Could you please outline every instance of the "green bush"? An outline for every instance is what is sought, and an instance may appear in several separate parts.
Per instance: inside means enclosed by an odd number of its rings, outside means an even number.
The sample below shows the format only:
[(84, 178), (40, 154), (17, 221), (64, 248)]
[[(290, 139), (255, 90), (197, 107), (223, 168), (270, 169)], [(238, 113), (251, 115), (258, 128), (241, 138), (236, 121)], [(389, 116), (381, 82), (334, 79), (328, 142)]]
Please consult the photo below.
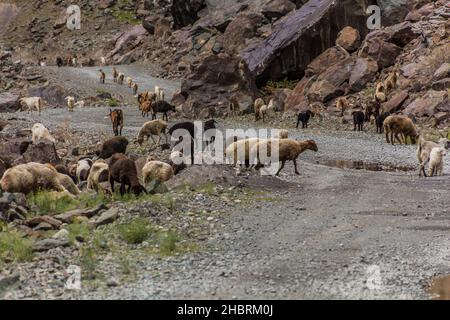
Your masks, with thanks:
[(6, 262), (21, 262), (30, 261), (32, 258), (32, 244), (31, 240), (24, 238), (19, 232), (12, 230), (5, 230), (0, 233), (0, 265)]
[(119, 225), (117, 227), (119, 234), (122, 239), (129, 244), (139, 244), (143, 242), (148, 239), (152, 231), (152, 229), (149, 223), (145, 218), (139, 218), (131, 222)]
[(159, 235), (158, 243), (162, 254), (167, 255), (169, 255), (176, 250), (176, 245), (178, 241), (179, 238), (176, 232), (172, 231), (168, 230), (170, 231), (161, 232)]
[(75, 209), (80, 204), (77, 200), (67, 195), (59, 196), (53, 192), (47, 191), (39, 191), (32, 194), (28, 197), (28, 203), (32, 205), (36, 206), (39, 214), (57, 214), (65, 212), (71, 210)]

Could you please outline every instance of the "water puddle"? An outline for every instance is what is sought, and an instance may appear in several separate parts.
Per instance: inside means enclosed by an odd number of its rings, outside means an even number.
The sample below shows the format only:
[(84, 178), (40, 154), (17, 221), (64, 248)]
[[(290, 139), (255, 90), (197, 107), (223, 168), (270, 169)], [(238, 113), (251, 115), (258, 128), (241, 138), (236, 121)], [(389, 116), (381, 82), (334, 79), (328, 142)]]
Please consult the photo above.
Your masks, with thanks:
[(450, 300), (450, 276), (445, 276), (447, 277), (442, 277), (436, 278), (433, 280), (429, 289), (429, 292), (434, 295), (433, 299), (436, 300)]
[(406, 172), (415, 170), (415, 167), (405, 166), (398, 166), (387, 164), (366, 162), (362, 161), (344, 160), (324, 160), (322, 161), (318, 161), (317, 163), (321, 164), (326, 166), (339, 168), (344, 169), (367, 170), (370, 171), (389, 171), (387, 172), (401, 171)]

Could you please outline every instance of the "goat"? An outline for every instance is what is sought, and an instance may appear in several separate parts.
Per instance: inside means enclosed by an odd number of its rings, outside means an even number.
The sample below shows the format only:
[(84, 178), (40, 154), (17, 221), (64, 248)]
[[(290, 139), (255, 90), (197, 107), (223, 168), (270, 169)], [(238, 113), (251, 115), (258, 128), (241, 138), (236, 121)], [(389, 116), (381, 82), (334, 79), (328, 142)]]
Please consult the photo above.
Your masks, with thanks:
[(383, 134), (382, 133), (384, 132), (384, 128), (383, 127), (384, 121), (390, 114), (389, 112), (385, 112), (383, 113), (378, 115), (375, 120), (377, 129), (377, 133)]
[(151, 105), (152, 113), (152, 119), (156, 119), (157, 117), (157, 113), (163, 113), (163, 115), (162, 119), (168, 121), (168, 116), (167, 114), (169, 111), (176, 112), (176, 110), (175, 106), (170, 104), (167, 102), (163, 100), (158, 100), (160, 101), (157, 101)]
[(113, 80), (116, 84), (117, 83), (119, 74), (115, 67), (113, 67)]
[(260, 113), (261, 109), (265, 104), (264, 100), (261, 98), (259, 98), (254, 101), (254, 107), (255, 121), (258, 121), (260, 118)]
[(431, 150), (430, 154), (429, 167), (429, 174), (431, 177), (434, 176), (442, 176), (443, 168), (443, 158), (446, 154), (445, 148), (443, 147), (435, 147)]
[(310, 117), (314, 117), (314, 113), (309, 110), (305, 110), (307, 111), (300, 112), (297, 117), (297, 121), (296, 128), (298, 129), (300, 121), (302, 124), (302, 129), (304, 128), (308, 128), (308, 123), (310, 119)]
[(73, 96), (69, 96), (65, 98), (67, 100), (67, 104), (69, 111), (69, 112), (73, 112), (74, 107), (75, 103), (75, 98)]
[(123, 85), (124, 78), (124, 74), (123, 73), (119, 73), (117, 79), (117, 83), (121, 85)]
[[(148, 140), (150, 136), (154, 144), (159, 144), (161, 140), (161, 134), (164, 134), (166, 142), (167, 144), (167, 137), (166, 133), (167, 127), (167, 122), (157, 119), (159, 120), (154, 120), (146, 122), (141, 128), (138, 134), (136, 142), (140, 145), (144, 142), (144, 138), (148, 138), (146, 139)], [(155, 142), (153, 135), (157, 135), (159, 137), (158, 142)]]
[(35, 108), (40, 116), (43, 104), (43, 101), (41, 97), (26, 97), (24, 98), (20, 98), (20, 100), (19, 100), (22, 106), (26, 106), (28, 108), (28, 112), (30, 112), (32, 108)]
[(135, 94), (136, 96), (138, 89), (138, 85), (135, 81), (132, 86), (134, 96)]
[(104, 71), (101, 69), (99, 69), (100, 77), (100, 83), (103, 83), (104, 85), (105, 81), (106, 75)]
[(32, 127), (31, 129), (32, 133), (32, 138), (33, 144), (37, 144), (40, 140), (47, 140), (53, 142), (51, 143), (56, 143), (56, 141), (52, 136), (48, 130), (43, 124), (39, 123), (35, 123)]
[(354, 125), (354, 131), (358, 130), (359, 131), (363, 131), (363, 127), (365, 119), (365, 116), (364, 112), (360, 111), (353, 111), (352, 113)]
[[(411, 139), (412, 144), (415, 144), (417, 139), (418, 139), (419, 135), (412, 120), (405, 116), (394, 115), (390, 115), (385, 119), (383, 124), (384, 130), (386, 137), (386, 142), (394, 145), (394, 136), (397, 141), (401, 144), (403, 144), (398, 135), (400, 134), (404, 135), (405, 143), (406, 145), (408, 135)], [(390, 133), (390, 139), (388, 138)]]
[(124, 120), (123, 111), (120, 109), (116, 109), (112, 110), (110, 109), (109, 117), (110, 117), (113, 129), (114, 135), (116, 136), (120, 136), (122, 135), (122, 131), (124, 124)]
[(165, 95), (165, 93), (163, 89), (158, 86), (155, 86), (155, 90), (156, 98), (157, 101), (164, 101)]
[(138, 178), (137, 169), (134, 161), (126, 157), (122, 157), (110, 163), (109, 170), (109, 180), (111, 187), (112, 192), (114, 192), (114, 183), (117, 182), (121, 184), (120, 189), (120, 194), (122, 198), (126, 191), (126, 186), (128, 186), (128, 192), (132, 191), (137, 197), (142, 193), (148, 193), (145, 189), (140, 183)]
[(344, 113), (349, 106), (349, 103), (346, 97), (341, 97), (337, 99), (336, 104), (336, 108), (341, 112), (341, 116), (344, 116)]

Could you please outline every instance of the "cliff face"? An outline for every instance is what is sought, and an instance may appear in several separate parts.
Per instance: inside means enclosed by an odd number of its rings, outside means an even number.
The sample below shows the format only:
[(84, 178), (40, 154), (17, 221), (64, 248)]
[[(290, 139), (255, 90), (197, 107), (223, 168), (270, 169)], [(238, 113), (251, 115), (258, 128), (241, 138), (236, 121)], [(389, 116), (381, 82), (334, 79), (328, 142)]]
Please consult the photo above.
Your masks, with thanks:
[(270, 79), (277, 80), (287, 76), (296, 79), (302, 78), (307, 65), (316, 57), (328, 48), (334, 45), (338, 32), (346, 26), (351, 26), (357, 29), (361, 35), (365, 36), (368, 32), (366, 24), (367, 17), (365, 12), (368, 4), (367, 0), (311, 0), (299, 9), (292, 12), (280, 20), (274, 28), (270, 36), (258, 44), (246, 48), (241, 54), (249, 69), (256, 78), (258, 83), (263, 83)]

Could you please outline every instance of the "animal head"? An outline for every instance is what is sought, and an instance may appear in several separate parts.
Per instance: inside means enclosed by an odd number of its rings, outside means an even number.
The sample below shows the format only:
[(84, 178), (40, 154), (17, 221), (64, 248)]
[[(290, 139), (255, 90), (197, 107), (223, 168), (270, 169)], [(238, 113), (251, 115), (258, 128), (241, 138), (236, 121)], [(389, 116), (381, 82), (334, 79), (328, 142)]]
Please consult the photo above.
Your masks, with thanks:
[(150, 154), (147, 158), (147, 162), (154, 161), (156, 161), (157, 160), (155, 156), (151, 155)]
[(318, 148), (314, 140), (307, 140), (306, 143), (307, 145), (307, 149), (311, 150), (315, 152), (319, 151), (318, 150)]
[(133, 193), (137, 196), (138, 196), (142, 193), (147, 194), (147, 191), (142, 185), (138, 184), (140, 185), (133, 186), (132, 189)]

